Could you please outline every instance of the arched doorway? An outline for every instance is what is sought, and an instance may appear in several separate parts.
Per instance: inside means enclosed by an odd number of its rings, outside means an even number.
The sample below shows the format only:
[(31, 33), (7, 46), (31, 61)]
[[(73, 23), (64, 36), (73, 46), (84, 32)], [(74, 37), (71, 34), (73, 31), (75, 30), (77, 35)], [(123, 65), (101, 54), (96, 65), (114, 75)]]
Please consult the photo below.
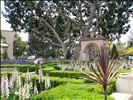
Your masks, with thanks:
[(85, 54), (86, 52), (86, 59), (87, 61), (90, 60), (92, 61), (94, 56), (96, 58), (97, 58), (99, 49), (98, 45), (94, 43), (89, 43), (89, 44), (85, 46), (84, 51)]
[(88, 35), (81, 37), (80, 41), (81, 43), (80, 55), (79, 60), (84, 61), (89, 61), (90, 59), (90, 54), (94, 52), (93, 48), (94, 49), (97, 48), (95, 49), (99, 50), (100, 46), (105, 46), (106, 40), (103, 36), (99, 35), (94, 32), (90, 32)]

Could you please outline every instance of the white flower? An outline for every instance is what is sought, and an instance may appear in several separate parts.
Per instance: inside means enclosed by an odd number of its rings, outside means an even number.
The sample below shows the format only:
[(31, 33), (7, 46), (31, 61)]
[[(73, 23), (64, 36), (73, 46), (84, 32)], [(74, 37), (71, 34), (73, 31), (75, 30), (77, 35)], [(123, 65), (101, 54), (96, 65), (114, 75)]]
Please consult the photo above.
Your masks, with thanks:
[(46, 75), (45, 84), (45, 89), (49, 89), (51, 86), (50, 82), (50, 78), (47, 76)]
[(4, 98), (8, 98), (9, 94), (9, 84), (7, 74), (6, 74), (2, 76), (1, 79), (1, 96)]
[(39, 83), (42, 82), (43, 82), (43, 74), (41, 69), (39, 69)]
[(22, 100), (20, 99), (25, 100), (29, 98), (30, 98), (30, 84), (26, 83), (25, 82), (24, 86), (20, 87), (19, 90), (19, 99)]
[(37, 87), (38, 86), (34, 86), (34, 94), (38, 94), (39, 93)]
[(26, 76), (26, 80), (28, 83), (31, 79), (30, 73), (27, 71)]

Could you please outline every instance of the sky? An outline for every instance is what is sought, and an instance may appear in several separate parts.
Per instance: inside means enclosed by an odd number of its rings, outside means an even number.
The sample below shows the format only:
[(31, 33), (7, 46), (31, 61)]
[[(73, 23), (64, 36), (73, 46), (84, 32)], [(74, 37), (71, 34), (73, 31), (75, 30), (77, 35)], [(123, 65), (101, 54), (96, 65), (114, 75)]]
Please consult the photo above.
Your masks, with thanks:
[[(12, 30), (11, 25), (7, 22), (6, 21), (6, 20), (3, 16), (1, 12), (1, 30)], [(26, 33), (21, 32), (20, 34), (19, 32), (19, 35), (22, 39), (22, 41), (28, 41), (28, 34)], [(125, 33), (127, 34), (121, 36), (120, 42), (124, 43), (125, 42), (127, 41), (129, 36), (129, 32)], [(132, 28), (128, 29), (133, 31), (133, 18), (130, 17), (129, 20), (130, 18), (130, 23), (131, 27)], [(1, 11), (4, 11), (4, 1), (0, 1), (1, 3)]]

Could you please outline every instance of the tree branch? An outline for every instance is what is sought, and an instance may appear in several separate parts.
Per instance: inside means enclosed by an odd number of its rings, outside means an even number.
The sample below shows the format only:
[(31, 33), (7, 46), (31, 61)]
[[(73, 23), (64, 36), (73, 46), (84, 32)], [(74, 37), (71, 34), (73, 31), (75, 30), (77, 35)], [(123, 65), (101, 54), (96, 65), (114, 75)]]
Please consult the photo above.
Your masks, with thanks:
[(88, 34), (89, 30), (91, 26), (92, 20), (96, 10), (96, 2), (93, 4), (91, 4), (91, 9), (90, 7), (91, 11), (89, 21), (85, 31), (85, 35)]
[[(39, 35), (43, 36), (44, 38), (52, 44), (57, 46), (61, 47), (61, 45), (54, 42), (49, 38), (48, 38), (44, 35), (40, 34), (42, 33), (40, 32), (35, 29), (29, 29)], [(34, 35), (35, 35), (35, 34), (34, 33)], [(42, 39), (42, 41), (43, 41), (43, 40)]]
[(63, 42), (57, 33), (50, 24), (48, 24), (42, 17), (41, 19), (48, 27), (53, 33), (61, 45), (63, 44)]

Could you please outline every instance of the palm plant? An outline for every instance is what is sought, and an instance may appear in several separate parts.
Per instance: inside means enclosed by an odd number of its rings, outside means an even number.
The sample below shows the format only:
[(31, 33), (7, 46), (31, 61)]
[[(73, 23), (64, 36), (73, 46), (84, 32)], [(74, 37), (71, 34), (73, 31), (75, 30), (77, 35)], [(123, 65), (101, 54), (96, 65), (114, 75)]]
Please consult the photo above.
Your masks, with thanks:
[(115, 65), (115, 63), (113, 59), (111, 60), (109, 60), (109, 54), (107, 50), (104, 46), (101, 46), (99, 51), (98, 56), (99, 57), (98, 62), (94, 57), (94, 60), (95, 66), (90, 65), (92, 66), (90, 67), (89, 65), (88, 68), (90, 72), (90, 74), (85, 73), (87, 72), (82, 71), (86, 76), (87, 74), (86, 78), (94, 82), (101, 84), (103, 88), (104, 92), (104, 100), (107, 100), (107, 87), (111, 82), (114, 77), (115, 77), (116, 73), (119, 69), (121, 67), (119, 67), (112, 73), (114, 65)]

